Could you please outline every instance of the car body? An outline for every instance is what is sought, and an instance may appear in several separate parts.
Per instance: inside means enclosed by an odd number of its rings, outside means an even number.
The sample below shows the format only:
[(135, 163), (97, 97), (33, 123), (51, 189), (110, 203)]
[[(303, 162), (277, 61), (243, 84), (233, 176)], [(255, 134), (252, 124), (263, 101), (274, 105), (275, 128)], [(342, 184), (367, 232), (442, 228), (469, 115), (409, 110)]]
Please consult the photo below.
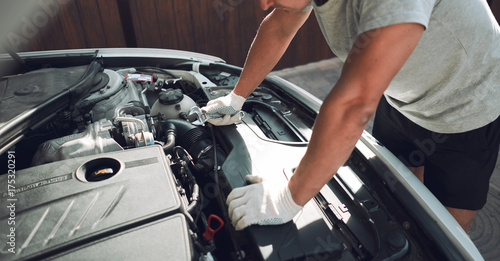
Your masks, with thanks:
[(246, 115), (241, 122), (231, 126), (192, 125), (190, 115), (191, 108), (231, 92), (242, 69), (213, 56), (174, 50), (130, 48), (104, 48), (31, 52), (0, 56), (2, 75), (0, 82), (0, 144), (1, 160), (6, 163), (0, 175), (2, 191), (0, 216), (1, 260), (77, 259), (92, 260), (159, 260), (482, 260), (480, 253), (469, 238), (443, 206), (407, 168), (369, 133), (364, 132), (350, 158), (332, 179), (292, 222), (276, 226), (252, 226), (237, 232), (229, 222), (225, 198), (233, 188), (246, 185), (245, 175), (252, 174), (286, 182), (304, 154), (321, 101), (297, 86), (278, 77), (268, 77), (247, 100), (243, 108)]

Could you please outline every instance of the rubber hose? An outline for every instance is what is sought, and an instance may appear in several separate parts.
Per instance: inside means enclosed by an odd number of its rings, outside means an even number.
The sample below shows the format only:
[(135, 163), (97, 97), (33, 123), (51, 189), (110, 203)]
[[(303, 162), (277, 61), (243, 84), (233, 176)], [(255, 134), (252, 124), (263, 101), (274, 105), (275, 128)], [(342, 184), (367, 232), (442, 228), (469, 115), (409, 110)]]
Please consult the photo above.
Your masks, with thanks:
[(175, 125), (171, 123), (167, 123), (166, 126), (166, 132), (165, 130), (166, 136), (166, 141), (164, 145), (162, 147), (165, 153), (166, 154), (170, 154), (175, 146), (176, 142), (176, 129)]

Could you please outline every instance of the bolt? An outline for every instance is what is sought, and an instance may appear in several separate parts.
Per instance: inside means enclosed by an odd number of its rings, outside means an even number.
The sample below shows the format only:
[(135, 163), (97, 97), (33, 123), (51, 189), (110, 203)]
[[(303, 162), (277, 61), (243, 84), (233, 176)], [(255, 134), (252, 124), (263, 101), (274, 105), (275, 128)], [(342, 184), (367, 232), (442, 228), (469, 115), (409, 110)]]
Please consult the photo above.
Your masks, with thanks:
[(408, 230), (410, 229), (410, 223), (408, 221), (404, 221), (402, 224), (403, 229)]

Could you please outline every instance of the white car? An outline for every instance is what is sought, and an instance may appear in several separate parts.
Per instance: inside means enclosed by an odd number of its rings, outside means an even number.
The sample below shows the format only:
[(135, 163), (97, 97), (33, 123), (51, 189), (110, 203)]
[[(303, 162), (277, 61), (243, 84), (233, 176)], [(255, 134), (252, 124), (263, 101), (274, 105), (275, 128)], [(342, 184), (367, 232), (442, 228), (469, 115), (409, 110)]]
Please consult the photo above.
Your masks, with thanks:
[(238, 124), (220, 127), (203, 124), (203, 117), (195, 111), (208, 101), (230, 93), (238, 78), (242, 68), (229, 65), (219, 58), (195, 53), (160, 49), (83, 49), (24, 53), (0, 56), (0, 158), (2, 168), (0, 178), (0, 260), (344, 260), (482, 260), (480, 253), (458, 224), (440, 203), (404, 165), (368, 133), (363, 134), (350, 158), (332, 179), (292, 222), (276, 226), (252, 226), (237, 232), (228, 220), (225, 198), (233, 188), (245, 186), (245, 174), (257, 174), (269, 178), (287, 180), (305, 151), (321, 101), (298, 87), (278, 77), (268, 77), (247, 100), (243, 107), (246, 116)]

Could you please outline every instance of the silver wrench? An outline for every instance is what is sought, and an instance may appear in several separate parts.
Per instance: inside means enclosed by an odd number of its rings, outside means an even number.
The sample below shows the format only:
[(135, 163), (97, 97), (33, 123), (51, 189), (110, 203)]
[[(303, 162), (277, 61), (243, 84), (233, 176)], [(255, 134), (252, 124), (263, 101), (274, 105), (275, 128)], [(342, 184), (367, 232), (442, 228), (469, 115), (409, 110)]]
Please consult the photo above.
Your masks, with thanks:
[[(224, 114), (214, 113), (216, 114), (209, 114), (198, 107), (194, 105), (190, 110), (188, 114), (188, 120), (194, 125), (202, 126), (206, 123), (208, 119), (210, 119), (224, 117)], [(239, 113), (242, 119), (245, 115), (244, 111), (239, 111), (232, 115), (231, 116), (237, 115), (235, 114)]]

